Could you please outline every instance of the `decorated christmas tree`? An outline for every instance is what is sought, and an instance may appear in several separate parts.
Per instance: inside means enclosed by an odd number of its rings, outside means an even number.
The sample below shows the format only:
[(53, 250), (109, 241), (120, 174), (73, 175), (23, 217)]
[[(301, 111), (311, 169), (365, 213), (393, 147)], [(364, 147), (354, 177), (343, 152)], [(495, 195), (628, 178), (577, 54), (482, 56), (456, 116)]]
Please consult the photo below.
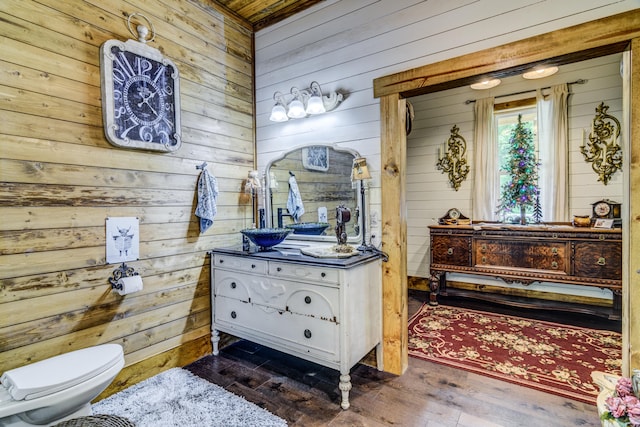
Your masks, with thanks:
[(510, 179), (501, 187), (501, 196), (498, 208), (498, 212), (510, 212), (520, 207), (521, 223), (526, 223), (525, 215), (528, 207), (535, 207), (538, 203), (539, 198), (538, 177), (538, 163), (535, 156), (534, 140), (532, 131), (523, 124), (519, 115), (517, 124), (511, 134), (509, 142), (509, 155), (506, 162), (502, 166), (502, 170), (508, 173)]

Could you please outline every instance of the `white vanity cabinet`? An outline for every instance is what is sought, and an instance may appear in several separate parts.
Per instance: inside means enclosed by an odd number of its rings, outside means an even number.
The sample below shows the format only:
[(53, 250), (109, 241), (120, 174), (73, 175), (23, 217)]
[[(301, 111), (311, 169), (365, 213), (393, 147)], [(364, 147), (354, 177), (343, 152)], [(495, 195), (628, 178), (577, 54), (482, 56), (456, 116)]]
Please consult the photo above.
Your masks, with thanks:
[(347, 259), (319, 259), (302, 255), (283, 255), (276, 251), (249, 254), (233, 250), (220, 249), (211, 251), (212, 297), (212, 332), (213, 354), (218, 355), (219, 330), (337, 370), (341, 373), (339, 387), (342, 392), (342, 409), (349, 408), (350, 369), (372, 349), (377, 346), (378, 369), (382, 369), (381, 351), (382, 321), (381, 260), (373, 254), (358, 255)]

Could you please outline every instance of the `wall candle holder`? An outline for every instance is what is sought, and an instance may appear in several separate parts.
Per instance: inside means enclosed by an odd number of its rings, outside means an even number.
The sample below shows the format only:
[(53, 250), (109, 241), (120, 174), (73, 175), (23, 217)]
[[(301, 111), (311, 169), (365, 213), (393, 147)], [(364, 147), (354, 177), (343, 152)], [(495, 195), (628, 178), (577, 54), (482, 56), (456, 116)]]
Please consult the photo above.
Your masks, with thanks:
[(449, 182), (457, 192), (461, 184), (466, 178), (470, 169), (466, 159), (466, 141), (459, 133), (458, 125), (454, 125), (451, 129), (451, 135), (448, 139), (445, 147), (438, 147), (438, 159), (436, 167), (444, 173), (448, 173)]
[(620, 133), (620, 122), (614, 117), (606, 113), (609, 107), (602, 102), (596, 109), (596, 114), (592, 122), (591, 129), (586, 146), (583, 139), (583, 145), (579, 148), (586, 161), (591, 163), (592, 168), (598, 176), (598, 181), (602, 181), (604, 185), (607, 185), (613, 174), (618, 170), (622, 170), (622, 151), (618, 141)]

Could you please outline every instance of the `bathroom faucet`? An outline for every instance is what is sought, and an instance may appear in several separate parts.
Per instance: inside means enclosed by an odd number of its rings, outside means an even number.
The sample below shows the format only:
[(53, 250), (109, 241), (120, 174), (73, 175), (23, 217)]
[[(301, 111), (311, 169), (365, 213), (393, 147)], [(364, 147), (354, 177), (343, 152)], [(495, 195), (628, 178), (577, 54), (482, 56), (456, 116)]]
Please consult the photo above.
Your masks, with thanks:
[(283, 228), (283, 217), (288, 217), (293, 218), (291, 214), (287, 213), (284, 213), (284, 208), (278, 208), (277, 211), (277, 222), (278, 228)]

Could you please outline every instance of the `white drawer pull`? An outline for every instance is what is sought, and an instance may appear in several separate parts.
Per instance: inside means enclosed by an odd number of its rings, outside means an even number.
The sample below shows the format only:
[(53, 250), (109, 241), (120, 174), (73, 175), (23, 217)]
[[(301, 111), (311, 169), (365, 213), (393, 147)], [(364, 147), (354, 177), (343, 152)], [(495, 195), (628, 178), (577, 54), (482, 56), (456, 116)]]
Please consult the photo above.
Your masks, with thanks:
[(310, 330), (309, 329), (305, 329), (304, 331), (304, 335), (307, 339), (311, 338), (312, 334)]

